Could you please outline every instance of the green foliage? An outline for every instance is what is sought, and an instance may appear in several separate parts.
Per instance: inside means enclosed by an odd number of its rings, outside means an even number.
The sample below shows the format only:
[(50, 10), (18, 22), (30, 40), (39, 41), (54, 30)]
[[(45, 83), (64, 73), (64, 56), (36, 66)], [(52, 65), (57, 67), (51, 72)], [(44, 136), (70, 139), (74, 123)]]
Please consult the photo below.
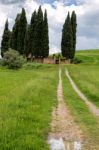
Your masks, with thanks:
[(25, 60), (24, 60), (22, 56), (20, 56), (18, 52), (14, 50), (11, 50), (10, 48), (10, 50), (4, 53), (4, 56), (2, 60), (2, 65), (6, 66), (10, 69), (16, 69), (21, 68)]
[(76, 34), (77, 30), (76, 32), (77, 28), (76, 30), (77, 26), (77, 22), (76, 15), (75, 11), (72, 12), (71, 21), (72, 30), (73, 38), (73, 47), (72, 51), (71, 58), (74, 59), (76, 47)]
[(45, 10), (44, 16), (43, 29), (43, 57), (48, 57), (49, 53), (49, 38), (48, 25), (47, 15), (47, 11)]
[(30, 26), (28, 24), (26, 31), (25, 37), (24, 48), (24, 54), (27, 56), (31, 53), (30, 48), (30, 41), (31, 43), (30, 38)]
[(62, 32), (62, 40), (61, 45), (62, 55), (68, 59), (72, 59), (72, 55), (73, 45), (73, 39), (72, 30), (71, 21), (69, 13), (68, 14), (64, 24)]
[(73, 61), (74, 64), (77, 64), (82, 63), (82, 60), (76, 57), (75, 57)]
[(0, 59), (0, 66), (2, 66), (2, 59)]
[(32, 15), (30, 25), (28, 27), (25, 38), (24, 52), (26, 55), (27, 57), (30, 53), (32, 57), (33, 56), (37, 58), (40, 57), (48, 57), (49, 53), (49, 42), (48, 27), (47, 13), (46, 9), (43, 17), (43, 12), (41, 6), (40, 6), (37, 13), (35, 10)]
[(43, 57), (43, 14), (41, 6), (40, 6), (38, 10), (37, 17), (37, 30), (36, 28), (37, 32), (37, 40), (36, 49), (36, 53), (35, 57)]
[(10, 46), (11, 48), (16, 50), (19, 51), (20, 54), (24, 54), (25, 53), (24, 50), (24, 46), (25, 38), (27, 27), (27, 20), (25, 10), (23, 7), (21, 14), (18, 14), (16, 18), (15, 23), (13, 27), (13, 28), (10, 41)]
[[(31, 57), (37, 57), (35, 58), (42, 57), (48, 57), (49, 53), (49, 41), (48, 28), (47, 11), (45, 10), (44, 16), (43, 13), (41, 6), (40, 6), (37, 13), (35, 10), (32, 15), (30, 24), (28, 25), (27, 26), (27, 21), (25, 9), (23, 7), (21, 14), (18, 14), (16, 18), (15, 23), (12, 30), (12, 33), (9, 32), (8, 27), (8, 22), (6, 22), (3, 38), (2, 43), (2, 54), (9, 49), (9, 47), (17, 51), (21, 54), (27, 56), (31, 54)], [(11, 37), (9, 37), (10, 35), (11, 33)]]
[(10, 36), (11, 34), (9, 28), (8, 19), (5, 24), (5, 27), (4, 32), (2, 37), (1, 46), (1, 55), (4, 56), (4, 54), (7, 50), (8, 52), (10, 41)]
[(67, 17), (63, 26), (62, 35), (61, 49), (62, 53), (63, 56), (67, 58), (65, 59), (70, 59), (72, 63), (75, 55), (76, 45), (76, 36), (77, 28), (76, 30), (77, 26), (76, 19), (76, 15), (74, 11), (73, 10), (71, 17), (71, 19), (69, 13), (68, 13)]
[(17, 50), (18, 50), (20, 54), (24, 54), (24, 45), (25, 37), (27, 26), (27, 21), (25, 9), (23, 7), (22, 12), (20, 16), (19, 23), (18, 31), (17, 42)]
[(15, 23), (13, 27), (10, 41), (10, 47), (13, 49), (18, 50), (17, 46), (18, 34), (19, 30), (19, 26), (20, 16), (22, 14), (18, 14), (15, 20)]
[(31, 53), (33, 57), (34, 56), (35, 56), (37, 52), (37, 48), (36, 50), (38, 44), (37, 41), (38, 43), (37, 38), (37, 14), (35, 10), (34, 13), (32, 15), (30, 25), (29, 39), (29, 53)]

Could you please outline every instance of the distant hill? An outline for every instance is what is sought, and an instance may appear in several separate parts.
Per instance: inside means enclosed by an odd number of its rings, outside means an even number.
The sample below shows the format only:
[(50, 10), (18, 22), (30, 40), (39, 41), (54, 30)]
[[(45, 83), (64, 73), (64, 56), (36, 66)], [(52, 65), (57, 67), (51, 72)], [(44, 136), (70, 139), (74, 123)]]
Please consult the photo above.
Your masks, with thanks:
[(82, 61), (82, 63), (87, 64), (91, 63), (94, 64), (99, 64), (99, 50), (78, 50), (80, 51), (76, 51), (76, 58)]

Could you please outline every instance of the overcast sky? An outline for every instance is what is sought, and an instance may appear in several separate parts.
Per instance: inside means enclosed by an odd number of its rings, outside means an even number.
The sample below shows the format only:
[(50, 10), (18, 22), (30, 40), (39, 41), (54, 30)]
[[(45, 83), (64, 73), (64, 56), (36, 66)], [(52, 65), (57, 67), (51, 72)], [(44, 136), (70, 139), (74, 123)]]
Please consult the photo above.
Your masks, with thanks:
[(77, 49), (88, 49), (99, 48), (99, 0), (0, 0), (0, 42), (1, 40), (5, 22), (7, 18), (9, 19), (10, 29), (12, 28), (16, 15), (16, 14), (20, 12), (22, 7), (24, 7), (26, 10), (28, 21), (30, 21), (30, 18), (33, 11), (38, 8), (41, 3), (43, 10), (46, 8), (48, 12), (49, 29), (50, 43), (50, 51), (51, 53), (60, 51), (61, 37), (61, 33), (63, 24), (67, 15), (67, 12), (70, 11), (70, 12), (74, 10), (76, 11), (77, 15), (78, 28), (77, 29)]

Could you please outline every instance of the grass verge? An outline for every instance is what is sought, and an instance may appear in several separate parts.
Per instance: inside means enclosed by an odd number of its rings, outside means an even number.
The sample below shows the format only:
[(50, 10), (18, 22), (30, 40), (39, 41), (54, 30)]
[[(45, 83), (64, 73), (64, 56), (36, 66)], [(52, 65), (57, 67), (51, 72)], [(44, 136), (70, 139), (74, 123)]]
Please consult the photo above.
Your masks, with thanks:
[(58, 79), (58, 67), (54, 66), (50, 67), (42, 67), (38, 69), (31, 69), (29, 70), (23, 69), (16, 71), (9, 70), (5, 69), (0, 69), (0, 150), (48, 150), (49, 148), (47, 144), (47, 138), (48, 132), (50, 127), (49, 124), (51, 120), (51, 114), (53, 106), (56, 104), (56, 98), (57, 100), (56, 94)]
[(95, 105), (99, 107), (99, 68), (98, 66), (94, 66), (88, 65), (87, 66), (83, 65), (70, 65), (72, 66), (68, 66), (68, 69), (71, 76), (77, 85), (80, 89), (86, 96), (89, 100), (93, 102)]
[(84, 101), (81, 100), (75, 92), (72, 87), (65, 75), (65, 73), (63, 70), (62, 80), (63, 78), (63, 86), (64, 96), (66, 103), (68, 106), (71, 112), (71, 113), (74, 117), (75, 121), (81, 128), (84, 134), (84, 142), (85, 144), (84, 143), (84, 147), (85, 145), (84, 150), (99, 150), (99, 118), (97, 118), (90, 113), (89, 110), (84, 102)]

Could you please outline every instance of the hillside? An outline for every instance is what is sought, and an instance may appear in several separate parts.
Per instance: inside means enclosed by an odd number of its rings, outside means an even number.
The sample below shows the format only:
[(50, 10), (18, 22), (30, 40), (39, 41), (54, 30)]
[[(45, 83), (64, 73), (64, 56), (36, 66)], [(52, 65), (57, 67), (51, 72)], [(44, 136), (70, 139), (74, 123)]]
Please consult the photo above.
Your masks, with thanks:
[(77, 57), (80, 61), (81, 60), (82, 63), (87, 64), (95, 64), (93, 65), (99, 64), (99, 50), (79, 50), (81, 51), (76, 51), (76, 59)]

